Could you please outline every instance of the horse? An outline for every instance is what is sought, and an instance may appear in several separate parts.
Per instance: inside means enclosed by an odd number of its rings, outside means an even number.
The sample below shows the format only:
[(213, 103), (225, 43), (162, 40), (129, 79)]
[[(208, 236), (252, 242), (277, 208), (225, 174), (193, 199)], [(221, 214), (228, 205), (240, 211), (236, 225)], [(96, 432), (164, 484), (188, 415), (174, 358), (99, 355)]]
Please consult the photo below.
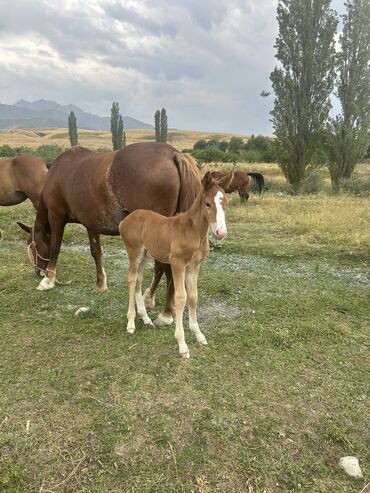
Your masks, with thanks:
[(196, 312), (197, 302), (197, 280), (200, 267), (209, 252), (208, 232), (210, 228), (217, 241), (223, 239), (227, 233), (224, 210), (226, 205), (226, 197), (222, 186), (227, 187), (234, 176), (227, 176), (218, 180), (213, 179), (209, 171), (202, 180), (202, 188), (190, 209), (173, 217), (166, 217), (150, 210), (136, 210), (121, 222), (119, 226), (120, 235), (126, 247), (129, 259), (128, 279), (129, 291), (129, 305), (127, 315), (127, 331), (133, 335), (135, 328), (135, 299), (139, 315), (145, 324), (153, 325), (147, 313), (141, 289), (143, 275), (148, 253), (158, 261), (171, 266), (173, 276), (175, 295), (176, 324), (175, 335), (181, 356), (188, 359), (190, 355), (184, 336), (183, 315), (187, 295), (189, 311), (189, 326), (199, 343), (207, 346), (207, 340), (199, 328)]
[[(241, 203), (245, 203), (249, 200), (249, 195), (247, 191), (251, 185), (252, 180), (258, 184), (259, 190), (259, 195), (260, 197), (264, 189), (264, 178), (262, 174), (258, 173), (248, 173), (240, 171), (235, 171), (233, 180), (225, 191), (227, 193), (231, 193), (237, 190), (241, 199)], [(227, 173), (215, 171), (211, 172), (211, 173), (214, 178), (221, 178), (227, 175)]]
[[(52, 289), (56, 283), (56, 266), (66, 223), (79, 223), (85, 226), (89, 237), (91, 253), (95, 261), (97, 278), (96, 283), (96, 291), (101, 292), (107, 291), (107, 278), (102, 262), (100, 234), (111, 235), (119, 235), (118, 227), (122, 219), (136, 209), (150, 209), (168, 217), (188, 209), (192, 205), (201, 186), (201, 181), (196, 163), (191, 157), (180, 153), (173, 147), (164, 143), (149, 142), (132, 144), (119, 151), (98, 153), (82, 147), (74, 147), (66, 151), (56, 159), (49, 171), (40, 198), (35, 222), (33, 228), (18, 222), (20, 227), (29, 233), (28, 249), (37, 273), (43, 277), (37, 289), (42, 291)], [(172, 323), (173, 286), (169, 283), (166, 307), (157, 318), (157, 323), (164, 325)]]
[[(0, 160), (0, 206), (9, 206), (16, 205), (29, 198), (36, 210), (38, 202), (46, 177), (48, 170), (47, 163), (41, 159), (35, 156), (25, 155)], [(2, 236), (1, 229), (0, 236)]]

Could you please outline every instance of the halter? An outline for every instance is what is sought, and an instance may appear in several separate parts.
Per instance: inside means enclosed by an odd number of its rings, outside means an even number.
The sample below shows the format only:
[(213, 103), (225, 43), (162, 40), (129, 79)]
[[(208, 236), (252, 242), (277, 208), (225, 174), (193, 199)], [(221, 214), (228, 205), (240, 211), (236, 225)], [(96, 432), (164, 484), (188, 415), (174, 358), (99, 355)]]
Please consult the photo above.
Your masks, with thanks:
[[(32, 228), (32, 240), (29, 244), (27, 248), (28, 257), (33, 267), (45, 276), (48, 272), (56, 272), (47, 268), (45, 269), (40, 268), (37, 264), (37, 259), (40, 259), (45, 261), (49, 263), (50, 259), (44, 257), (38, 252), (37, 247), (37, 246), (34, 235), (34, 228)], [(31, 253), (31, 247), (33, 246), (35, 250), (36, 262), (35, 262), (32, 254)]]

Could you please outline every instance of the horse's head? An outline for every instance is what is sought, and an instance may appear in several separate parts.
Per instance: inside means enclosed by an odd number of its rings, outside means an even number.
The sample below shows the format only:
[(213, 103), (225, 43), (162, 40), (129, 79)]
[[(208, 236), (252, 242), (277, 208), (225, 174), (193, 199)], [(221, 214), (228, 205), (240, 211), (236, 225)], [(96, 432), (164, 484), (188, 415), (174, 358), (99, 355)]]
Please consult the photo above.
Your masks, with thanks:
[(224, 210), (227, 203), (225, 192), (224, 190), (233, 179), (234, 173), (232, 172), (224, 177), (219, 179), (214, 179), (209, 171), (207, 172), (202, 181), (203, 191), (202, 196), (203, 206), (205, 210), (207, 219), (210, 225), (212, 233), (217, 240), (223, 239), (227, 233), (227, 229), (225, 219), (225, 214)]
[(50, 243), (50, 238), (40, 232), (36, 234), (34, 227), (29, 226), (24, 224), (20, 222), (17, 222), (20, 228), (30, 235), (27, 240), (27, 249), (29, 258), (35, 269), (36, 274), (41, 277), (45, 276), (45, 274), (49, 259)]

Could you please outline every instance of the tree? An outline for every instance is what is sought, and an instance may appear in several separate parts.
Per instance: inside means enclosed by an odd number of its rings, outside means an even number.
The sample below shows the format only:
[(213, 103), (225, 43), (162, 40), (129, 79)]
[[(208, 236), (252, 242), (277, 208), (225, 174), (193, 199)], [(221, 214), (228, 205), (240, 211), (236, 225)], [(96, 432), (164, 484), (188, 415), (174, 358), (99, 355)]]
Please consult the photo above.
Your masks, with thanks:
[(117, 150), (122, 149), (124, 143), (123, 134), (123, 128), (124, 128), (122, 116), (119, 111), (119, 106), (118, 102), (113, 102), (111, 110), (111, 126), (112, 138), (113, 150)]
[(327, 145), (329, 160), (328, 165), (334, 192), (339, 192), (341, 179), (350, 177), (357, 163), (365, 154), (369, 144), (370, 112), (370, 69), (369, 65), (370, 55), (370, 5), (369, 0), (352, 0), (345, 4), (347, 9), (343, 17), (343, 30), (339, 39), (340, 43), (340, 50), (337, 54), (337, 93), (341, 106), (341, 114), (331, 120), (328, 128)]
[(244, 143), (242, 138), (240, 137), (231, 137), (229, 144), (229, 151), (232, 152), (239, 152), (243, 147)]
[(154, 117), (155, 121), (155, 134), (156, 142), (161, 142), (161, 137), (160, 118), (160, 112), (158, 109), (155, 113)]
[(168, 124), (167, 114), (165, 108), (162, 108), (160, 116), (160, 131), (161, 137), (160, 135), (161, 141), (162, 142), (167, 142), (167, 138)]
[(78, 145), (78, 141), (77, 122), (76, 117), (73, 111), (71, 111), (68, 117), (69, 138), (70, 140), (71, 146), (73, 146)]
[(316, 142), (320, 140), (331, 107), (329, 97), (333, 87), (335, 54), (334, 39), (337, 23), (337, 16), (330, 8), (330, 0), (279, 0), (277, 11), (279, 30), (275, 45), (277, 58), (281, 65), (275, 68), (270, 77), (275, 94), (274, 107), (271, 112), (278, 153), (278, 163), (294, 190), (299, 191), (301, 184), (314, 152)]

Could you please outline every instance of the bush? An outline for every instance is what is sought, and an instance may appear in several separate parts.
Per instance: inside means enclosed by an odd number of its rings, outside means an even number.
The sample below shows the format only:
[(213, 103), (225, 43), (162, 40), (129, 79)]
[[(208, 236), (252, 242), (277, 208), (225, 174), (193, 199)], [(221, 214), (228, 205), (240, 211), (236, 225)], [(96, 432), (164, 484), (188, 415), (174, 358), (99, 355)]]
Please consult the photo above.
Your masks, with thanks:
[(36, 153), (35, 149), (25, 146), (19, 146), (14, 149), (15, 153), (15, 155), (35, 155)]
[(302, 194), (316, 194), (322, 191), (324, 186), (323, 179), (319, 171), (318, 170), (314, 170), (309, 173), (306, 176), (302, 182), (301, 191)]
[(231, 152), (238, 152), (243, 149), (244, 143), (242, 138), (238, 137), (233, 137), (230, 139), (229, 146), (230, 147), (228, 147)]
[(211, 139), (207, 142), (206, 146), (208, 147), (212, 147), (219, 148), (220, 143), (219, 140), (215, 139)]
[(209, 147), (209, 148), (201, 150), (193, 151), (192, 156), (197, 160), (203, 162), (224, 162), (228, 160), (228, 154), (222, 151), (215, 147)]
[(36, 150), (35, 154), (41, 158), (42, 159), (48, 162), (53, 162), (64, 150), (63, 148), (55, 144), (50, 144), (52, 145), (45, 145), (39, 146)]
[(14, 157), (16, 154), (15, 149), (12, 148), (8, 145), (4, 145), (0, 146), (0, 157)]
[(242, 151), (239, 156), (239, 161), (244, 162), (261, 162), (261, 155), (259, 152), (250, 150), (251, 151)]
[(362, 179), (357, 175), (353, 175), (349, 178), (343, 178), (341, 181), (341, 187), (344, 192), (349, 193), (360, 196), (370, 196), (370, 179)]
[(260, 135), (256, 136), (258, 137), (251, 137), (245, 145), (244, 143), (244, 149), (248, 151), (255, 151), (261, 153), (265, 152), (266, 151), (270, 148), (272, 144), (272, 140), (271, 138)]
[(207, 147), (207, 143), (206, 140), (202, 139), (197, 141), (196, 141), (193, 146), (193, 149), (196, 150), (205, 149)]
[(106, 147), (100, 147), (96, 149), (95, 152), (101, 153), (112, 152), (112, 148)]

